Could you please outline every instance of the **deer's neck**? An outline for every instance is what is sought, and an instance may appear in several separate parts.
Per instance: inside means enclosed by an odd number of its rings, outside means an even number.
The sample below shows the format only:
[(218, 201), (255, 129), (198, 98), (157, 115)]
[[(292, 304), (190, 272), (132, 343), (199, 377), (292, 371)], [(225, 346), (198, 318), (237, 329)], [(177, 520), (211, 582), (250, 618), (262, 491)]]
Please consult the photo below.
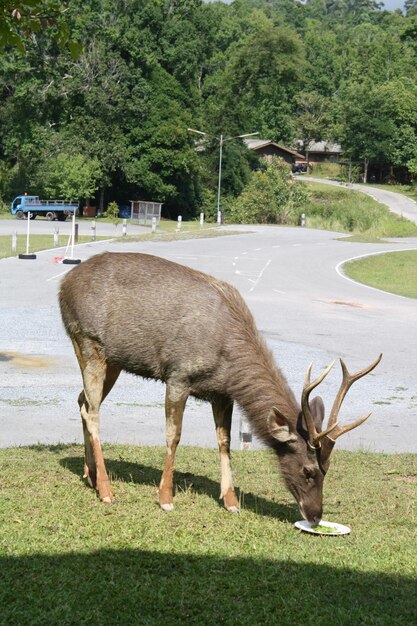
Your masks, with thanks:
[(233, 361), (234, 376), (230, 377), (230, 394), (243, 410), (255, 434), (270, 446), (273, 442), (268, 427), (268, 420), (271, 410), (274, 406), (288, 418), (289, 422), (295, 425), (300, 409), (293, 393), (284, 376), (276, 364), (270, 351), (266, 346), (261, 337), (256, 337), (256, 341), (252, 342), (239, 352), (239, 356)]

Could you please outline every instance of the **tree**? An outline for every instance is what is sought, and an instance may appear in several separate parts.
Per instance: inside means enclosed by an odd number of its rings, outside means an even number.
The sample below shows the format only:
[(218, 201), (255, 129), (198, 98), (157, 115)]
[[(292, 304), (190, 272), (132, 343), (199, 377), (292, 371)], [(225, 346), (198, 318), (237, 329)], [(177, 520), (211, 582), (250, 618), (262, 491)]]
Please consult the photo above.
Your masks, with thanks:
[(27, 41), (33, 33), (37, 33), (43, 29), (49, 29), (53, 38), (61, 45), (67, 45), (75, 57), (80, 52), (80, 45), (70, 39), (68, 26), (64, 20), (63, 3), (56, 0), (0, 0), (0, 51), (8, 47), (16, 47), (21, 53), (25, 52)]
[(312, 142), (321, 139), (325, 134), (328, 121), (328, 115), (327, 113), (329, 105), (328, 100), (317, 92), (300, 92), (295, 97), (295, 102), (297, 107), (296, 120), (297, 136), (302, 142), (302, 149), (307, 152)]
[(254, 171), (248, 184), (241, 195), (236, 199), (231, 208), (231, 214), (232, 220), (238, 223), (261, 223), (294, 224), (299, 223), (300, 216), (307, 201), (308, 195), (303, 185), (292, 182), (289, 166), (281, 159), (273, 158), (265, 162), (265, 170)]
[(39, 179), (37, 187), (49, 197), (78, 200), (91, 198), (99, 187), (99, 181), (102, 176), (99, 162), (97, 158), (92, 158), (84, 154), (78, 153), (73, 154), (63, 153), (59, 153), (48, 160), (44, 160), (38, 173)]

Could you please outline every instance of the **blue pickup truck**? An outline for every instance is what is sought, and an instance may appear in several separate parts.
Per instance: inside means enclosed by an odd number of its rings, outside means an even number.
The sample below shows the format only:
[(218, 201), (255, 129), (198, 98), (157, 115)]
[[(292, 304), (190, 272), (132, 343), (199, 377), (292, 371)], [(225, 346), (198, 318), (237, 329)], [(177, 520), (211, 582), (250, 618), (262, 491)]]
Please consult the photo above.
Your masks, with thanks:
[(74, 203), (61, 200), (56, 200), (50, 201), (40, 200), (38, 196), (23, 195), (15, 197), (11, 204), (11, 213), (18, 219), (26, 219), (30, 213), (30, 219), (34, 219), (38, 216), (44, 216), (50, 221), (54, 220), (65, 221), (68, 215), (72, 215), (77, 213), (78, 203)]

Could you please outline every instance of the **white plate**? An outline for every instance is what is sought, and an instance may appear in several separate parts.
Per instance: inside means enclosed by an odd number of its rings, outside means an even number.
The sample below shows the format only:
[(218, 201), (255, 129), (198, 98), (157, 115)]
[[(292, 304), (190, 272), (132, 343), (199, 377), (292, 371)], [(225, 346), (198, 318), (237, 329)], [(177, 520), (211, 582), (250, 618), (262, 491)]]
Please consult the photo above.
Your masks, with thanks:
[(321, 526), (333, 529), (335, 532), (321, 532), (312, 526), (316, 526), (305, 520), (295, 522), (294, 526), (300, 530), (314, 534), (333, 536), (350, 534), (351, 530), (349, 527), (338, 523), (321, 520), (318, 526)]

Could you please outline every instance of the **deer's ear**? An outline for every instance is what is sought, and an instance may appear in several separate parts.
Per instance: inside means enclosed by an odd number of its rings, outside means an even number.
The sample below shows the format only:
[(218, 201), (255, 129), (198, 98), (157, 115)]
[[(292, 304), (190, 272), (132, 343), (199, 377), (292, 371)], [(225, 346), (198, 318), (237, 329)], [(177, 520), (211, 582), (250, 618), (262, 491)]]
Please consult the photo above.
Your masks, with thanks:
[(297, 435), (290, 432), (289, 425), (287, 418), (275, 407), (273, 407), (270, 412), (268, 418), (268, 426), (270, 434), (278, 441), (282, 443), (289, 443), (297, 441)]
[(310, 403), (310, 407), (313, 418), (314, 424), (318, 432), (321, 432), (324, 419), (325, 415), (325, 409), (323, 401), (320, 396), (317, 396), (312, 399)]

